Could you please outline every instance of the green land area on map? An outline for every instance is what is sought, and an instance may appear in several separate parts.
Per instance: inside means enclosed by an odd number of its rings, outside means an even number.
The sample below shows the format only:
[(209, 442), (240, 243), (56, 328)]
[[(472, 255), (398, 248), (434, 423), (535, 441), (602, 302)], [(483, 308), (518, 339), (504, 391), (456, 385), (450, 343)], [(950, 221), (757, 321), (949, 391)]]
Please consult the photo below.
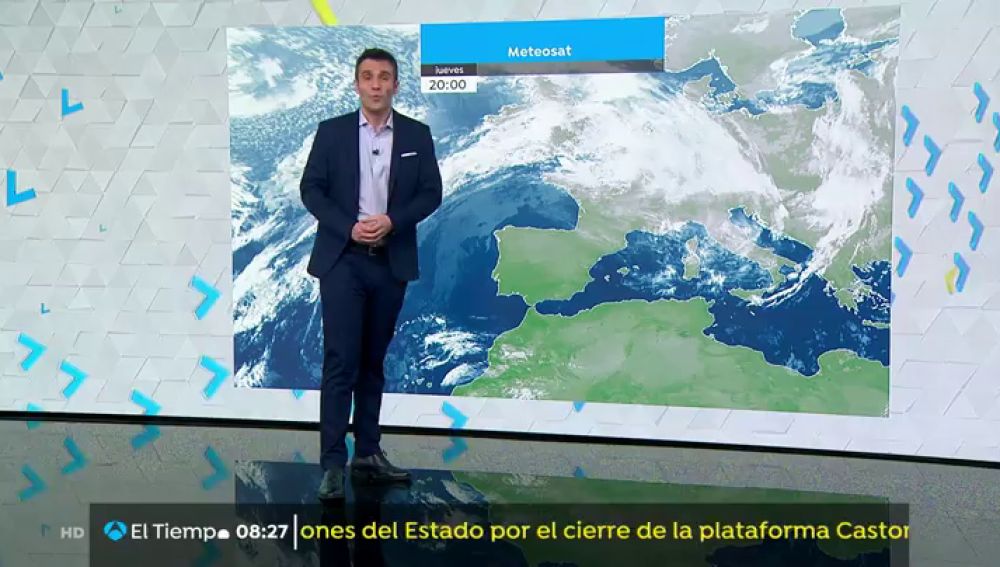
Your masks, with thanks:
[(521, 326), (499, 337), (490, 352), (488, 372), (471, 383), (455, 388), (454, 395), (631, 403), (661, 405), (868, 415), (883, 415), (886, 410), (884, 392), (887, 387), (886, 369), (880, 363), (862, 359), (847, 351), (831, 351), (819, 356), (821, 370), (817, 375), (806, 378), (791, 369), (766, 362), (762, 353), (748, 348), (725, 345), (701, 332), (713, 322), (704, 299), (687, 300), (631, 301), (602, 304), (571, 317), (543, 315), (531, 308)]

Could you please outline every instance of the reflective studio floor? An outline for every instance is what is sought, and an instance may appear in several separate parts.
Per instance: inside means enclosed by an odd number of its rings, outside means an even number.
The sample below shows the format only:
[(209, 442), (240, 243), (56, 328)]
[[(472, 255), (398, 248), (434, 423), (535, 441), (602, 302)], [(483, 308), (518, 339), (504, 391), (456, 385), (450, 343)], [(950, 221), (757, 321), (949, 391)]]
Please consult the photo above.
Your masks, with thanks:
[[(554, 502), (676, 500), (724, 502), (797, 501), (813, 502), (847, 497), (873, 497), (910, 504), (912, 565), (993, 566), (1000, 555), (1000, 470), (993, 468), (713, 449), (625, 446), (470, 437), (385, 435), (383, 445), (394, 462), (414, 471), (414, 483), (395, 496), (380, 494), (376, 498), (403, 498), (409, 501), (448, 501), (472, 495), (487, 502), (520, 501)], [(239, 501), (312, 502), (320, 477), (317, 432), (225, 427), (161, 426), (52, 422), (0, 421), (0, 566), (88, 566), (88, 541), (61, 538), (58, 532), (64, 526), (87, 525), (90, 503), (231, 503)], [(211, 556), (174, 565), (212, 565)], [(359, 498), (349, 487), (348, 501)]]

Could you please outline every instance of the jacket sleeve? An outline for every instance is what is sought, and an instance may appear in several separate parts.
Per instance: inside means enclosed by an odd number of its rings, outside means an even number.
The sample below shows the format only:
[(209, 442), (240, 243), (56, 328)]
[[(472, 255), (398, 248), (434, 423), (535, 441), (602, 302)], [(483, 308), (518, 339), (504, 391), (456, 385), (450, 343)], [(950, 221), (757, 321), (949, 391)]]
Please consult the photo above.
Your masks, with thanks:
[(330, 161), (330, 152), (334, 151), (330, 124), (320, 124), (314, 139), (300, 182), (300, 193), (302, 202), (306, 208), (324, 229), (330, 230), (349, 241), (354, 222), (330, 196), (332, 187), (332, 173), (329, 166)]
[(399, 232), (413, 228), (438, 208), (442, 201), (442, 180), (435, 152), (434, 144), (429, 127), (424, 125), (422, 129), (422, 139), (420, 143), (418, 155), (419, 164), (416, 194), (412, 200), (399, 210), (389, 215), (393, 226), (393, 232)]

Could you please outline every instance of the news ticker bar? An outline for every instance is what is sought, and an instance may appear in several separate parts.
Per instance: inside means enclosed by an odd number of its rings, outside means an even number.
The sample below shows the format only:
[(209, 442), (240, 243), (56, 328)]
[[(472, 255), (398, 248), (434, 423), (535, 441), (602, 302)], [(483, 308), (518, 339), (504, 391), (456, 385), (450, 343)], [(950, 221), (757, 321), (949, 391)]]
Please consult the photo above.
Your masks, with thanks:
[(663, 72), (665, 53), (665, 17), (585, 20), (424, 24), (420, 26), (421, 92), (475, 92), (478, 77), (509, 75), (626, 73)]
[(416, 558), (432, 549), (434, 557), (492, 557), (495, 565), (524, 565), (523, 552), (570, 564), (628, 564), (666, 555), (739, 559), (735, 564), (772, 564), (780, 558), (788, 564), (815, 564), (816, 560), (853, 557), (866, 566), (909, 566), (909, 513), (907, 505), (882, 503), (710, 504), (494, 504), (480, 502), (447, 504), (408, 504), (364, 497), (338, 506), (266, 504), (92, 504), (88, 531), (92, 565), (140, 564), (144, 566), (192, 564), (207, 554), (214, 557), (213, 565), (275, 565), (275, 557), (328, 558), (365, 548), (367, 553), (389, 553)]

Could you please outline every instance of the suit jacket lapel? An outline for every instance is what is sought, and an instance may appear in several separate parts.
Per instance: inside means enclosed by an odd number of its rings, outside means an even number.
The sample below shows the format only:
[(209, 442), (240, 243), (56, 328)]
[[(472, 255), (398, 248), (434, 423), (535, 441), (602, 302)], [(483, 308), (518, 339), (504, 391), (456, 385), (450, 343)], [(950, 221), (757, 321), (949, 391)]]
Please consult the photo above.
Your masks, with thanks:
[(393, 128), (393, 139), (391, 152), (389, 177), (388, 181), (387, 202), (391, 199), (396, 181), (396, 175), (400, 159), (400, 148), (404, 147), (402, 142), (406, 134), (405, 121), (400, 119), (400, 114), (394, 111)]
[(360, 141), (359, 122), (359, 111), (354, 111), (353, 117), (346, 133), (348, 142), (346, 145), (348, 149), (348, 163), (353, 165), (353, 169), (351, 173), (352, 201), (356, 207), (359, 202), (360, 196), (360, 166), (359, 145)]

